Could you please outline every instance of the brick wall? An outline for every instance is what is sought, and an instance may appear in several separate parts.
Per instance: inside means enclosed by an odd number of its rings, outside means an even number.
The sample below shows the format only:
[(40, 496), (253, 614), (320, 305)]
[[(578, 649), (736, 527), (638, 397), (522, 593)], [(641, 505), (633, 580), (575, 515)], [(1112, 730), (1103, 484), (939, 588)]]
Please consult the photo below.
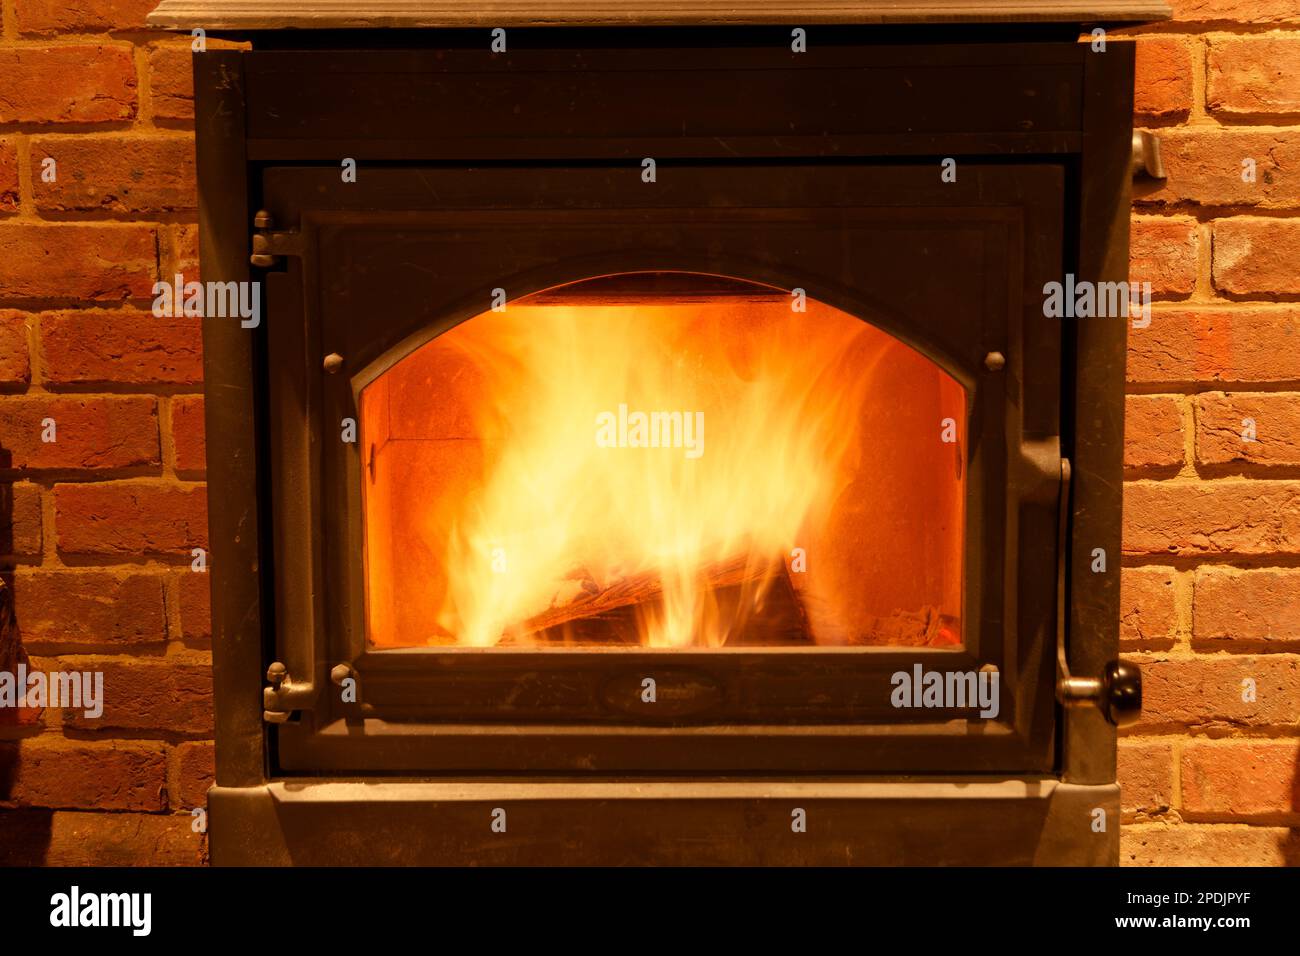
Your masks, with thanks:
[[(1138, 122), (1161, 135), (1169, 180), (1135, 189), (1132, 278), (1151, 282), (1158, 297), (1150, 328), (1129, 331), (1122, 637), (1125, 655), (1143, 663), (1146, 699), (1143, 722), (1121, 740), (1120, 760), (1125, 812), (1121, 858), (1129, 864), (1300, 864), (1300, 440), (1300, 0), (1174, 0), (1175, 22), (1138, 30)], [(1243, 181), (1243, 160), (1254, 160), (1255, 181)], [(1257, 442), (1241, 440), (1253, 419)]]
[[(196, 266), (188, 43), (142, 30), (152, 0), (3, 0), (0, 71), (0, 559), (11, 583), (22, 637), (38, 668), (104, 670), (108, 705), (100, 722), (48, 710), (34, 725), (0, 730), (0, 862), (101, 863), (200, 863), (205, 849), (190, 820), (212, 775), (207, 578), (189, 571), (191, 548), (206, 546), (199, 332), (195, 320), (155, 320), (147, 312), (151, 284)], [(1150, 328), (1130, 332), (1123, 638), (1126, 653), (1144, 663), (1148, 699), (1145, 721), (1120, 743), (1126, 863), (1300, 863), (1300, 428), (1300, 0), (1176, 0), (1176, 22), (1140, 31), (1138, 116), (1163, 136), (1169, 183), (1140, 189), (1134, 204), (1133, 278), (1152, 282), (1159, 299)], [(1255, 419), (1259, 442), (1240, 442), (1242, 418)], [(56, 420), (58, 442), (40, 442), (41, 422)], [(1256, 182), (1241, 182), (1241, 159), (1256, 160)], [(1256, 700), (1240, 699), (1245, 679), (1255, 682)], [(41, 179), (47, 157), (55, 161), (56, 181)]]
[[(206, 546), (200, 333), (197, 319), (157, 320), (148, 312), (154, 280), (196, 268), (195, 193), (188, 41), (144, 31), (143, 20), (154, 0), (4, 0), (0, 45), (0, 553), (25, 647), (40, 670), (103, 670), (106, 702), (102, 719), (88, 722), (79, 713), (47, 709), (34, 724), (0, 726), (0, 807), (0, 862), (99, 863), (199, 863), (206, 849), (188, 811), (202, 805), (213, 774), (207, 576), (190, 571), (191, 549)], [(47, 419), (55, 421), (55, 442), (41, 441)]]

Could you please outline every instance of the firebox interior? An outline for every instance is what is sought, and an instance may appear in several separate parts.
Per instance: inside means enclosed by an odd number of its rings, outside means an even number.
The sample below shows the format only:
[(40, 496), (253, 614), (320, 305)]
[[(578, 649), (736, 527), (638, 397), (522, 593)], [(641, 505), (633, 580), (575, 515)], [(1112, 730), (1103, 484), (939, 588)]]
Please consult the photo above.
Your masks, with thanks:
[(360, 398), (367, 639), (375, 649), (434, 646), (454, 648), (710, 648), (854, 646), (957, 647), (962, 644), (962, 573), (967, 442), (967, 393), (934, 361), (868, 322), (793, 291), (723, 277), (672, 273), (630, 273), (573, 283), (494, 306), (407, 353), (363, 389)]

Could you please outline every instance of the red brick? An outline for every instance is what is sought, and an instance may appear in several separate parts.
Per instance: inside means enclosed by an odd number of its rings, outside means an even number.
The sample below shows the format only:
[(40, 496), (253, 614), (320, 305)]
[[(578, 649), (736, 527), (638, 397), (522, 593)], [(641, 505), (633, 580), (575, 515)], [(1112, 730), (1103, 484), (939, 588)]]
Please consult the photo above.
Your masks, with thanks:
[(1300, 113), (1300, 37), (1291, 35), (1284, 37), (1217, 37), (1210, 40), (1207, 61), (1206, 107), (1211, 113), (1230, 116), (1253, 115), (1287, 115)]
[(83, 812), (27, 810), (0, 814), (0, 827), (6, 834), (7, 840), (0, 840), (0, 865), (17, 866), (197, 866), (206, 860), (206, 838), (201, 834), (193, 832), (191, 815)]
[(88, 730), (133, 730), (187, 734), (212, 734), (212, 686), (211, 665), (205, 662), (182, 661), (171, 658), (148, 658), (58, 657), (59, 669), (96, 670), (104, 673), (104, 704), (102, 717), (86, 718), (81, 710), (63, 709), (65, 724)]
[(1177, 628), (1174, 579), (1173, 570), (1164, 568), (1122, 568), (1121, 573), (1121, 605), (1120, 640), (1127, 644), (1173, 639)]
[(188, 554), (193, 547), (207, 547), (207, 514), (205, 489), (201, 486), (174, 485), (158, 482), (130, 480), (79, 484), (56, 484), (54, 490), (58, 550), (62, 553), (138, 556), (144, 554)]
[(1186, 117), (1190, 113), (1192, 97), (1192, 48), (1187, 40), (1177, 37), (1151, 37), (1136, 40), (1135, 97), (1135, 113), (1142, 118), (1170, 121)]
[(157, 269), (156, 235), (152, 227), (134, 224), (17, 223), (0, 221), (0, 248), (6, 251), (0, 259), (0, 286), (8, 297), (43, 298), (65, 300), (115, 300), (151, 297)]
[(15, 17), (19, 33), (25, 35), (47, 35), (57, 33), (94, 33), (115, 30), (140, 30), (145, 28), (145, 17), (157, 5), (155, 0), (15, 0)]
[(0, 99), (0, 123), (87, 123), (118, 122), (134, 119), (137, 109), (137, 86), (132, 46), (126, 44), (71, 44), (46, 47), (18, 46), (0, 50), (0, 87), (5, 93)]
[(1173, 779), (1173, 748), (1171, 742), (1161, 742), (1120, 740), (1118, 748), (1118, 781), (1121, 788), (1122, 808), (1126, 811), (1140, 811), (1146, 813), (1157, 813), (1172, 807)]
[(179, 591), (180, 616), (182, 637), (187, 640), (195, 641), (211, 639), (210, 573), (196, 571), (183, 571), (180, 576)]
[(1295, 848), (1300, 842), (1300, 829), (1275, 828), (1243, 825), (1140, 824), (1125, 826), (1120, 832), (1122, 866), (1181, 866), (1188, 867), (1277, 866), (1296, 865), (1300, 860)]
[(12, 140), (0, 139), (0, 212), (9, 212), (17, 210), (19, 203), (19, 191), (18, 162), (16, 146)]
[(149, 66), (153, 113), (156, 118), (168, 120), (191, 120), (193, 115), (192, 54), (190, 44), (182, 46), (161, 46), (149, 51)]
[(202, 396), (178, 396), (171, 401), (172, 432), (176, 457), (175, 466), (177, 470), (188, 474), (201, 473), (206, 469), (205, 446), (204, 401)]
[(199, 233), (197, 226), (189, 225), (174, 226), (175, 266), (174, 271), (183, 274), (186, 281), (201, 281), (200, 270)]
[(1184, 447), (1182, 425), (1182, 411), (1178, 400), (1170, 396), (1127, 396), (1125, 404), (1125, 466), (1131, 468), (1178, 467), (1184, 462)]
[(206, 792), (215, 782), (215, 761), (214, 744), (210, 741), (181, 743), (175, 750), (177, 759), (179, 791), (177, 797), (179, 807), (184, 808), (205, 807), (207, 801)]
[(1219, 22), (1229, 24), (1271, 24), (1300, 22), (1300, 7), (1295, 0), (1172, 0), (1173, 20), (1182, 23), (1196, 23)]
[[(1300, 656), (1276, 654), (1259, 656), (1216, 654), (1191, 657), (1138, 660), (1142, 670), (1144, 700), (1141, 727), (1184, 725), (1204, 728), (1242, 726), (1248, 727), (1293, 726), (1300, 711)], [(1256, 701), (1246, 701), (1242, 699), (1247, 678), (1255, 682)]]
[(23, 482), (10, 485), (0, 485), (0, 539), (0, 555), (27, 557), (39, 555), (42, 549), (42, 510), (39, 487)]
[[(5, 436), (6, 468), (18, 469), (108, 469), (160, 464), (160, 454), (156, 400), (151, 397), (135, 396), (60, 396), (24, 395), (20, 396), (0, 396), (0, 433)], [(54, 442), (44, 442), (45, 421), (54, 421)]]
[(0, 799), (18, 806), (110, 810), (158, 811), (166, 809), (166, 757), (162, 744), (132, 741), (94, 742), (76, 741), (55, 737), (35, 737), (13, 744), (0, 744), (0, 764), (10, 768), (0, 779)]
[(1123, 512), (1123, 546), (1125, 553), (1196, 555), (1219, 554), (1249, 555), (1300, 554), (1300, 481), (1243, 480), (1236, 479), (1213, 481), (1136, 481), (1125, 484)]
[(48, 386), (114, 384), (148, 385), (163, 384), (196, 384), (202, 382), (201, 320), (196, 317), (157, 318), (144, 311), (73, 310), (41, 314), (39, 325), (44, 379)]
[[(1196, 396), (1196, 454), (1198, 462), (1205, 465), (1237, 463), (1300, 466), (1300, 393), (1234, 393), (1212, 392)], [(1243, 440), (1247, 420), (1254, 422), (1254, 441)]]
[[(1134, 182), (1135, 201), (1140, 204), (1163, 203), (1189, 203), (1205, 206), (1251, 206), (1270, 209), (1300, 207), (1300, 178), (1291, 171), (1300, 168), (1300, 130), (1286, 129), (1267, 131), (1221, 127), (1194, 127), (1160, 131), (1162, 155), (1168, 179)], [(1254, 181), (1243, 181), (1243, 160), (1254, 160)]]
[(29, 650), (40, 653), (42, 644), (97, 646), (107, 649), (126, 648), (167, 639), (162, 577), (151, 574), (116, 574), (112, 572), (70, 570), (62, 571), (31, 570), (17, 572), (13, 580), (15, 605), (25, 644)]
[(27, 314), (13, 310), (0, 310), (0, 387), (25, 387), (30, 381), (30, 364), (27, 334)]
[(1278, 308), (1241, 306), (1213, 309), (1153, 309), (1150, 327), (1130, 330), (1128, 338), (1128, 380), (1141, 383), (1210, 382), (1223, 383), (1262, 383), (1300, 380), (1300, 306), (1290, 305)]
[(1141, 283), (1150, 282), (1153, 294), (1163, 296), (1189, 295), (1195, 287), (1198, 247), (1195, 221), (1185, 217), (1135, 217), (1132, 222), (1130, 246), (1130, 281)]
[(1189, 742), (1184, 748), (1181, 762), (1182, 808), (1185, 813), (1237, 816), (1292, 814), (1300, 811), (1300, 742), (1293, 740), (1224, 740)]
[(1244, 570), (1216, 567), (1201, 567), (1196, 572), (1193, 605), (1193, 637), (1198, 640), (1284, 641), (1300, 641), (1300, 569), (1260, 569)]
[(1212, 275), (1215, 287), (1222, 291), (1237, 294), (1266, 293), (1300, 293), (1300, 220), (1252, 218), (1240, 217), (1216, 222), (1214, 226)]
[(56, 161), (57, 176), (55, 182), (44, 182), (40, 176), (33, 176), (35, 206), (45, 212), (111, 211), (120, 213), (189, 210), (197, 207), (193, 138), (178, 134), (141, 136), (133, 135), (39, 137), (32, 142), (32, 167), (37, 170), (48, 156)]

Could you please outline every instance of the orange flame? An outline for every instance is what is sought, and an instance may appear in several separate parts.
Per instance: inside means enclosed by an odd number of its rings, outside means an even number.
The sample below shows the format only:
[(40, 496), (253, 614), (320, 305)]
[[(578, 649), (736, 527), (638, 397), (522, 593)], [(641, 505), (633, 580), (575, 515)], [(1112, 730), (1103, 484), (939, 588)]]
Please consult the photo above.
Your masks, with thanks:
[[(776, 578), (789, 581), (806, 623), (805, 643), (873, 643), (892, 614), (922, 615), (914, 643), (935, 643), (942, 612), (950, 628), (960, 609), (960, 474), (952, 474), (953, 447), (941, 445), (938, 412), (946, 408), (962, 422), (962, 389), (927, 360), (866, 323), (817, 302), (795, 312), (788, 296), (753, 296), (558, 304), (521, 302), (464, 323), (408, 356), (362, 393), (363, 448), (369, 467), (366, 495), (368, 615), (371, 640), (379, 645), (450, 644), (473, 647), (551, 643), (537, 632), (547, 620), (561, 620), (569, 637), (585, 603), (609, 613), (626, 591), (639, 645), (672, 648), (734, 644), (775, 599)], [(874, 545), (853, 492), (872, 469), (903, 478), (910, 469), (879, 460), (883, 450), (863, 426), (865, 409), (897, 401), (878, 388), (898, 373), (901, 362), (924, 393), (926, 434), (894, 443), (894, 454), (919, 444), (939, 475), (920, 496), (946, 535), (926, 560), (941, 567), (917, 600), (886, 596), (865, 609), (839, 565)], [(895, 425), (916, 429), (906, 412)], [(881, 507), (886, 520), (899, 509)]]

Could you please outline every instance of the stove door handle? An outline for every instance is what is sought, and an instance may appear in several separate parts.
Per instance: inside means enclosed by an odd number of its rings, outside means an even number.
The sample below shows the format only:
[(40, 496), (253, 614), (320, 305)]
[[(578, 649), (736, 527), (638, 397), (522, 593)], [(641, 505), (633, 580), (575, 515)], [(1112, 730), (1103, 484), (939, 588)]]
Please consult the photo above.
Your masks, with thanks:
[(1142, 684), (1140, 666), (1121, 660), (1110, 660), (1105, 666), (1100, 678), (1089, 678), (1066, 676), (1057, 681), (1057, 698), (1066, 706), (1096, 705), (1112, 725), (1119, 727), (1130, 725), (1140, 719), (1142, 703)]
[(1067, 615), (1066, 606), (1066, 563), (1070, 510), (1071, 468), (1069, 460), (1062, 457), (1058, 525), (1057, 588), (1057, 699), (1066, 707), (1092, 705), (1098, 707), (1109, 722), (1116, 727), (1126, 726), (1137, 721), (1141, 716), (1142, 694), (1141, 670), (1138, 665), (1121, 660), (1111, 660), (1104, 665), (1102, 675), (1096, 678), (1076, 677), (1070, 673), (1066, 648)]

